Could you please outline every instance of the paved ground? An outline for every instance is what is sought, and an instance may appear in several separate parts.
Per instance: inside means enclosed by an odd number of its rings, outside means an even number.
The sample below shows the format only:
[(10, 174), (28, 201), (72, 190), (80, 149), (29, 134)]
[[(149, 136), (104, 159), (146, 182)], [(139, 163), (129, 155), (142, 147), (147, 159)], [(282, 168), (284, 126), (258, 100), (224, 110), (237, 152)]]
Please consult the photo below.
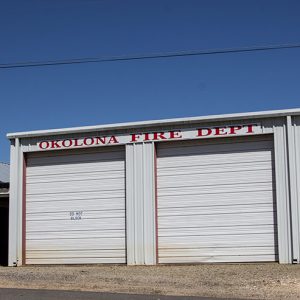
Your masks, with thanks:
[(0, 267), (0, 288), (16, 288), (62, 290), (89, 291), (115, 293), (144, 294), (156, 296), (167, 295), (209, 297), (249, 299), (300, 299), (300, 265), (280, 265), (276, 263), (266, 264), (225, 264), (213, 265), (205, 264), (201, 265), (153, 266), (96, 265), (72, 266), (31, 266), (12, 268), (14, 267)]
[(223, 300), (219, 298), (188, 297), (186, 296), (163, 296), (145, 295), (123, 294), (102, 293), (92, 292), (61, 291), (46, 290), (6, 289), (0, 289), (0, 300)]

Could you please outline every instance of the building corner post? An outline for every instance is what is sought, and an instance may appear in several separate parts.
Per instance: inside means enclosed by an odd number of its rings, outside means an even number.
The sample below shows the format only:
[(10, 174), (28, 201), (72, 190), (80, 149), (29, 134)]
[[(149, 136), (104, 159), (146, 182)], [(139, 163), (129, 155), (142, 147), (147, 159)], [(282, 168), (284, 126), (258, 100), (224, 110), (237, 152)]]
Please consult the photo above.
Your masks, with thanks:
[(299, 219), (299, 193), (297, 181), (298, 174), (297, 166), (299, 163), (297, 160), (297, 153), (296, 148), (297, 142), (296, 127), (293, 123), (292, 117), (288, 115), (286, 120), (287, 128), (287, 147), (288, 151), (287, 155), (288, 159), (288, 174), (290, 205), (291, 225), (292, 247), (292, 263), (300, 263), (300, 242)]
[(22, 203), (22, 169), (23, 159), (21, 153), (20, 140), (17, 138), (11, 140), (10, 153), (10, 185), (9, 208), (9, 237), (8, 266), (17, 266), (22, 265)]

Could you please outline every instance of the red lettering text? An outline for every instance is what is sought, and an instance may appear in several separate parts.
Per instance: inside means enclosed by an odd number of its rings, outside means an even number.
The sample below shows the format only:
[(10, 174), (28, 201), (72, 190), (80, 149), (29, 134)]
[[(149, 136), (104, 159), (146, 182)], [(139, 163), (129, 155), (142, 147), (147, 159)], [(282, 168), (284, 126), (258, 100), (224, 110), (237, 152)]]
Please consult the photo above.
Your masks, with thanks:
[(58, 143), (60, 142), (58, 141), (51, 141), (51, 147), (52, 149), (57, 148), (61, 148), (61, 147)]
[(131, 134), (131, 142), (137, 142), (137, 141), (140, 137), (140, 135), (136, 134)]
[(198, 128), (198, 132), (197, 136), (201, 136), (200, 137), (204, 136), (208, 136), (212, 134), (212, 129), (210, 128), (200, 128), (199, 130)]
[(115, 136), (111, 136), (111, 137), (108, 142), (108, 144), (114, 144), (119, 143), (119, 142)]
[(83, 142), (79, 143), (78, 139), (74, 139), (74, 145), (75, 147), (79, 147), (83, 145), (83, 143), (81, 143)]
[(163, 135), (166, 133), (162, 132), (154, 132), (153, 135), (153, 140), (166, 139), (168, 139)]
[(249, 124), (251, 125), (247, 125), (247, 133), (254, 133), (253, 126), (253, 124)]
[(215, 135), (227, 135), (227, 132), (225, 132), (225, 128), (223, 127), (216, 127), (215, 130)]
[(50, 145), (51, 144), (47, 141), (43, 141), (39, 143), (39, 148), (42, 149), (48, 149)]
[(170, 139), (181, 138), (182, 138), (181, 131), (180, 130), (178, 131), (170, 131), (169, 133)]
[(238, 131), (242, 129), (242, 126), (238, 125), (239, 126), (230, 126), (230, 130), (229, 134), (236, 134), (236, 131)]
[(97, 146), (99, 144), (106, 144), (106, 137), (96, 137), (95, 140), (96, 138), (96, 142)]
[(94, 144), (94, 138), (90, 137), (91, 138), (84, 138), (83, 143), (85, 146), (90, 146)]
[(74, 142), (70, 139), (66, 139), (68, 140), (63, 140), (62, 142), (62, 146), (65, 147), (71, 147), (73, 143)]
[(144, 133), (144, 141), (149, 141), (150, 139), (150, 134), (148, 133)]

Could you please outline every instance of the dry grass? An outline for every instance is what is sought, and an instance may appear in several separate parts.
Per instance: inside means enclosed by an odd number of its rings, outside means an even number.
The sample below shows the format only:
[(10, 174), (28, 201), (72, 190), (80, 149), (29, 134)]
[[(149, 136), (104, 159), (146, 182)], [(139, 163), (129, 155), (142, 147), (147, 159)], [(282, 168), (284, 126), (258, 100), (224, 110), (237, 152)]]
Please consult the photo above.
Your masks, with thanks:
[(270, 263), (266, 264), (198, 265), (189, 266), (185, 265), (173, 266), (121, 266), (115, 265), (111, 266), (97, 265), (71, 266), (29, 266), (16, 268), (0, 267), (0, 287), (73, 290), (147, 294), (180, 295), (257, 299), (300, 299), (300, 265), (282, 265)]

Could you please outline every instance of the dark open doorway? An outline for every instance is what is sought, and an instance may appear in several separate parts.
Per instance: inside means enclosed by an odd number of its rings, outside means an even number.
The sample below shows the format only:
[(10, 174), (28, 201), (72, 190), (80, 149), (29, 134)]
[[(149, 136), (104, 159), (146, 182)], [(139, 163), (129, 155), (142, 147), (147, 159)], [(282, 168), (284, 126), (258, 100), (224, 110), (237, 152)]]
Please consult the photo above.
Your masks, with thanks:
[(9, 198), (7, 193), (6, 195), (0, 192), (0, 265), (5, 266), (9, 265), (8, 264), (8, 236), (9, 216)]

